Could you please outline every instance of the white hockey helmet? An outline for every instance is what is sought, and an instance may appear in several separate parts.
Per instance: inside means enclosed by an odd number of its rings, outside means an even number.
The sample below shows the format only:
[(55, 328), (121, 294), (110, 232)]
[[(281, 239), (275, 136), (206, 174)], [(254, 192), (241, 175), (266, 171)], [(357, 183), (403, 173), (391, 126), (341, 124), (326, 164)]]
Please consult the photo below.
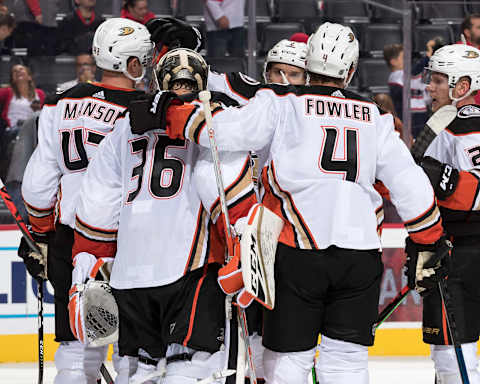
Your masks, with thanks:
[[(92, 52), (97, 66), (105, 70), (120, 72), (133, 81), (140, 81), (144, 76), (147, 68), (151, 63), (154, 45), (150, 38), (150, 34), (145, 26), (134, 21), (124, 18), (112, 18), (102, 23), (96, 30), (93, 41), (92, 48)], [(135, 78), (127, 71), (127, 62), (130, 57), (134, 57), (138, 58), (142, 66), (142, 76)]]
[(275, 44), (273, 48), (269, 51), (265, 60), (263, 74), (264, 81), (268, 84), (267, 75), (267, 71), (269, 63), (279, 63), (291, 65), (304, 69), (305, 69), (305, 60), (307, 52), (307, 44), (300, 42), (292, 41), (284, 39)]
[(173, 81), (180, 80), (187, 80), (195, 83), (198, 91), (206, 90), (209, 68), (206, 62), (200, 54), (190, 49), (184, 48), (177, 48), (165, 54), (156, 65), (154, 71), (154, 81), (157, 83), (153, 85), (155, 89), (166, 90), (170, 89), (170, 85)]
[[(443, 74), (448, 77), (448, 81), (450, 98), (456, 102), (470, 95), (472, 92), (480, 90), (480, 50), (472, 46), (461, 44), (454, 44), (445, 46), (435, 51), (430, 59), (426, 69), (428, 75), (434, 72)], [(453, 89), (461, 77), (469, 77), (471, 81), (470, 88), (470, 92), (460, 99), (453, 98)]]
[(315, 33), (311, 35), (307, 43), (308, 49), (306, 59), (306, 69), (308, 72), (345, 80), (344, 81), (345, 88), (353, 76), (349, 76), (349, 71), (352, 67), (355, 72), (357, 66), (359, 55), (359, 43), (350, 27), (332, 23), (326, 22), (319, 27)]

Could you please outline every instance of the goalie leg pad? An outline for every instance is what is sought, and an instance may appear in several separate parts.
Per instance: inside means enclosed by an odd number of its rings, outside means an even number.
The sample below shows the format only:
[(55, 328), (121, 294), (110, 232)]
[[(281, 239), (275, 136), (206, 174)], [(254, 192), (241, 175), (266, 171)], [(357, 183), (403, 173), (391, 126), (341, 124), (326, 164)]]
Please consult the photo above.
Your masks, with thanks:
[(207, 352), (197, 350), (177, 344), (172, 344), (168, 347), (167, 354), (167, 372), (162, 384), (192, 384), (202, 382), (220, 384), (224, 382), (221, 379), (234, 372), (223, 370), (226, 363), (226, 354), (225, 350), (216, 352), (212, 354)]
[[(459, 372), (458, 365), (454, 349), (454, 347), (450, 345), (431, 345), (431, 357), (434, 362), (438, 384), (454, 384), (461, 383), (461, 378)], [(480, 384), (480, 376), (477, 369), (478, 367), (478, 360), (476, 355), (477, 351), (477, 343), (466, 343), (461, 345), (469, 378), (471, 384)]]
[(316, 367), (317, 377), (320, 383), (325, 384), (348, 384), (353, 383), (364, 384), (368, 384), (369, 380), (368, 369), (368, 347), (358, 344), (330, 338), (322, 335), (322, 339), (319, 348), (319, 356), (316, 362)]
[(118, 343), (113, 343), (113, 351), (112, 360), (115, 371), (117, 374), (115, 381), (115, 384), (129, 384), (129, 378), (136, 372), (138, 365), (138, 358), (129, 356), (119, 356)]
[(265, 381), (269, 384), (307, 384), (308, 376), (313, 366), (313, 362), (315, 353), (315, 348), (306, 351), (296, 352), (289, 352), (285, 353), (272, 351), (266, 348), (264, 352), (264, 357)]
[(55, 365), (57, 370), (57, 374), (53, 384), (96, 384), (97, 380), (100, 376), (100, 366), (106, 358), (107, 352), (107, 347), (86, 347), (78, 341), (72, 342), (62, 342), (55, 353)]

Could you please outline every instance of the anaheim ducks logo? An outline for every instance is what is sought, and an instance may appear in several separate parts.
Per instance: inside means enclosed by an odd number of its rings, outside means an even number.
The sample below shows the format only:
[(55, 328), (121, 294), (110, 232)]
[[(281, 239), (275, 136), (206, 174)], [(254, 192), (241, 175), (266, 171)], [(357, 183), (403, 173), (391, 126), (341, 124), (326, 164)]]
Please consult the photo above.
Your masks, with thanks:
[(120, 30), (119, 36), (126, 36), (132, 34), (134, 32), (134, 28), (130, 27), (121, 27)]
[(478, 52), (471, 50), (467, 50), (463, 56), (464, 58), (468, 58), (473, 59), (480, 57), (479, 56)]
[(350, 33), (348, 34), (349, 42), (353, 42), (355, 39), (355, 37), (353, 33)]

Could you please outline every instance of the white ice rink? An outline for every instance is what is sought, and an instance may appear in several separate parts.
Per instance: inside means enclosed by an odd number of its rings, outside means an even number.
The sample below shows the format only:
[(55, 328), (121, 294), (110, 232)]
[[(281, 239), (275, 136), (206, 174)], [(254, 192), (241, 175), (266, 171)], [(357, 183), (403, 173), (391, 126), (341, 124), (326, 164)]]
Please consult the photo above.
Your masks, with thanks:
[[(425, 357), (373, 357), (369, 359), (370, 384), (434, 384), (433, 364), (429, 358)], [(0, 364), (0, 384), (35, 384), (37, 381), (37, 365), (33, 363), (20, 363), (16, 364)], [(48, 362), (45, 369), (44, 384), (52, 384), (55, 373), (55, 368), (52, 362)], [(107, 363), (107, 367), (112, 374), (114, 372), (111, 363)]]

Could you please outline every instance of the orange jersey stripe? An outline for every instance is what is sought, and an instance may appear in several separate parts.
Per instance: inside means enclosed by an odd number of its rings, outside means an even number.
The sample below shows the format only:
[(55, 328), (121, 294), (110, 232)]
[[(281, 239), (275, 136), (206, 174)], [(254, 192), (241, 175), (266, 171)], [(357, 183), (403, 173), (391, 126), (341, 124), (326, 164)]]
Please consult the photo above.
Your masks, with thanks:
[(459, 210), (468, 211), (472, 209), (477, 195), (477, 190), (479, 186), (479, 181), (477, 177), (466, 171), (461, 171), (459, 174), (459, 178), (456, 189), (453, 194), (444, 200), (439, 200), (438, 203), (439, 206), (447, 208), (454, 210)]

